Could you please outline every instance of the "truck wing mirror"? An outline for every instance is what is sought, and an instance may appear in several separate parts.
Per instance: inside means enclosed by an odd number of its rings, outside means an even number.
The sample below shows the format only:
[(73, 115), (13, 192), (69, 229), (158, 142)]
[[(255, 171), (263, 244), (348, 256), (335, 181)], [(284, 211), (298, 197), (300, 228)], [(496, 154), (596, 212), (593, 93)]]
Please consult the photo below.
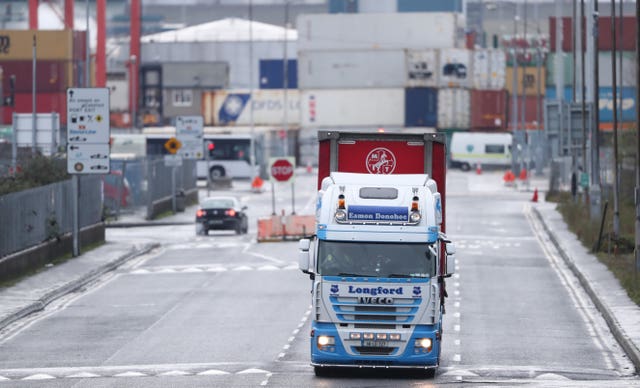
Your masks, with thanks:
[(298, 255), (298, 260), (299, 268), (302, 272), (307, 274), (311, 274), (310, 270), (310, 253), (311, 239), (300, 239), (298, 246), (299, 250)]
[(455, 272), (455, 257), (456, 249), (455, 244), (451, 242), (447, 242), (445, 245), (446, 257), (446, 272), (444, 276), (448, 277), (452, 276)]

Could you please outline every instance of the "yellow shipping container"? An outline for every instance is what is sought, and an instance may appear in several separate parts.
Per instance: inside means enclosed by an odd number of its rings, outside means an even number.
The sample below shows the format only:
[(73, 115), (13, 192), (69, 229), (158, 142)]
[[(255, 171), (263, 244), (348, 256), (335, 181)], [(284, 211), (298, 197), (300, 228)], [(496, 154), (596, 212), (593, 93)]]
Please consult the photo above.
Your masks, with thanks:
[[(531, 67), (517, 67), (517, 74), (518, 84), (517, 91), (517, 95), (521, 95), (534, 96), (538, 94), (538, 71), (537, 67), (529, 66)], [(513, 93), (513, 79), (514, 71), (513, 67), (507, 67), (506, 82), (506, 88), (511, 96)], [(543, 97), (546, 91), (546, 72), (544, 67), (541, 67), (540, 72), (541, 79), (540, 80), (540, 92)]]
[(69, 60), (73, 59), (73, 31), (69, 30), (0, 30), (0, 60), (25, 60), (32, 59), (33, 53), (33, 38), (36, 37), (36, 58), (40, 60)]

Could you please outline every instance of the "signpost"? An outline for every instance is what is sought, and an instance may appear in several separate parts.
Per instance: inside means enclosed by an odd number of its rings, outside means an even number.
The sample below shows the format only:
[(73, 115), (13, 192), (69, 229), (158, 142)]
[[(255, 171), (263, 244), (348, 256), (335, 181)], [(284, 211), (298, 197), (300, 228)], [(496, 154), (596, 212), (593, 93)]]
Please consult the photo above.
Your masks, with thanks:
[(286, 183), (291, 182), (292, 196), (292, 214), (295, 214), (295, 194), (294, 196), (295, 161), (295, 157), (278, 157), (269, 159), (269, 174), (272, 190), (272, 214), (275, 215), (275, 194), (274, 183)]
[(176, 119), (176, 138), (182, 145), (178, 151), (178, 154), (185, 159), (201, 159), (203, 155), (203, 125), (204, 121), (202, 116), (178, 116)]
[(108, 174), (110, 170), (110, 149), (109, 144), (110, 136), (109, 115), (110, 105), (108, 88), (68, 88), (67, 93), (67, 172), (72, 175), (73, 192), (72, 196), (73, 218), (73, 257), (80, 255), (78, 242), (79, 226), (79, 206), (78, 202), (79, 190), (78, 174)]

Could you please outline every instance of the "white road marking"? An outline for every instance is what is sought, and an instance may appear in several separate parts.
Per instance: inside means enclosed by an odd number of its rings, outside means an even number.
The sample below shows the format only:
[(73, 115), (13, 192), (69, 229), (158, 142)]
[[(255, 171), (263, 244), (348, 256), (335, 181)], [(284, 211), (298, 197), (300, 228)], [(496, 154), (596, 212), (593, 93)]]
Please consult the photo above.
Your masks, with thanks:
[(262, 369), (254, 368), (250, 368), (236, 373), (237, 374), (268, 374), (271, 372)]
[(126, 372), (114, 375), (116, 377), (144, 377), (149, 375), (140, 372), (128, 371), (130, 372)]
[(29, 376), (23, 378), (22, 380), (44, 380), (55, 379), (55, 377), (47, 374), (37, 374)]
[(92, 373), (86, 372), (83, 372), (79, 373), (73, 374), (65, 377), (70, 378), (80, 378), (84, 379), (85, 378), (91, 378), (100, 377), (100, 375)]
[(206, 376), (223, 375), (227, 375), (230, 373), (228, 372), (227, 372), (219, 370), (209, 370), (198, 373), (197, 375), (202, 376)]
[(457, 362), (461, 362), (461, 355), (459, 354), (455, 354), (452, 359), (452, 361)]
[(454, 325), (454, 331), (459, 332), (461, 328), (460, 325)]
[(461, 342), (461, 340), (457, 339), (454, 341), (454, 343), (456, 346), (460, 346)]

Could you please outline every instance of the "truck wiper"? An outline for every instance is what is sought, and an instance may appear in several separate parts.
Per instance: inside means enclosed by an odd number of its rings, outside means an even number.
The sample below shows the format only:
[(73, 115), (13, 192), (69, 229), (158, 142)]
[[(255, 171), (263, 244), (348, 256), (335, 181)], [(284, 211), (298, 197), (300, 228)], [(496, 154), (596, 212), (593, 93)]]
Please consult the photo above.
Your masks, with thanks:
[(391, 274), (387, 276), (390, 278), (421, 278), (426, 277), (421, 275), (407, 274)]
[(341, 272), (343, 273), (339, 273), (338, 276), (342, 276), (359, 277), (363, 277), (368, 275), (357, 274), (355, 273), (349, 273)]

